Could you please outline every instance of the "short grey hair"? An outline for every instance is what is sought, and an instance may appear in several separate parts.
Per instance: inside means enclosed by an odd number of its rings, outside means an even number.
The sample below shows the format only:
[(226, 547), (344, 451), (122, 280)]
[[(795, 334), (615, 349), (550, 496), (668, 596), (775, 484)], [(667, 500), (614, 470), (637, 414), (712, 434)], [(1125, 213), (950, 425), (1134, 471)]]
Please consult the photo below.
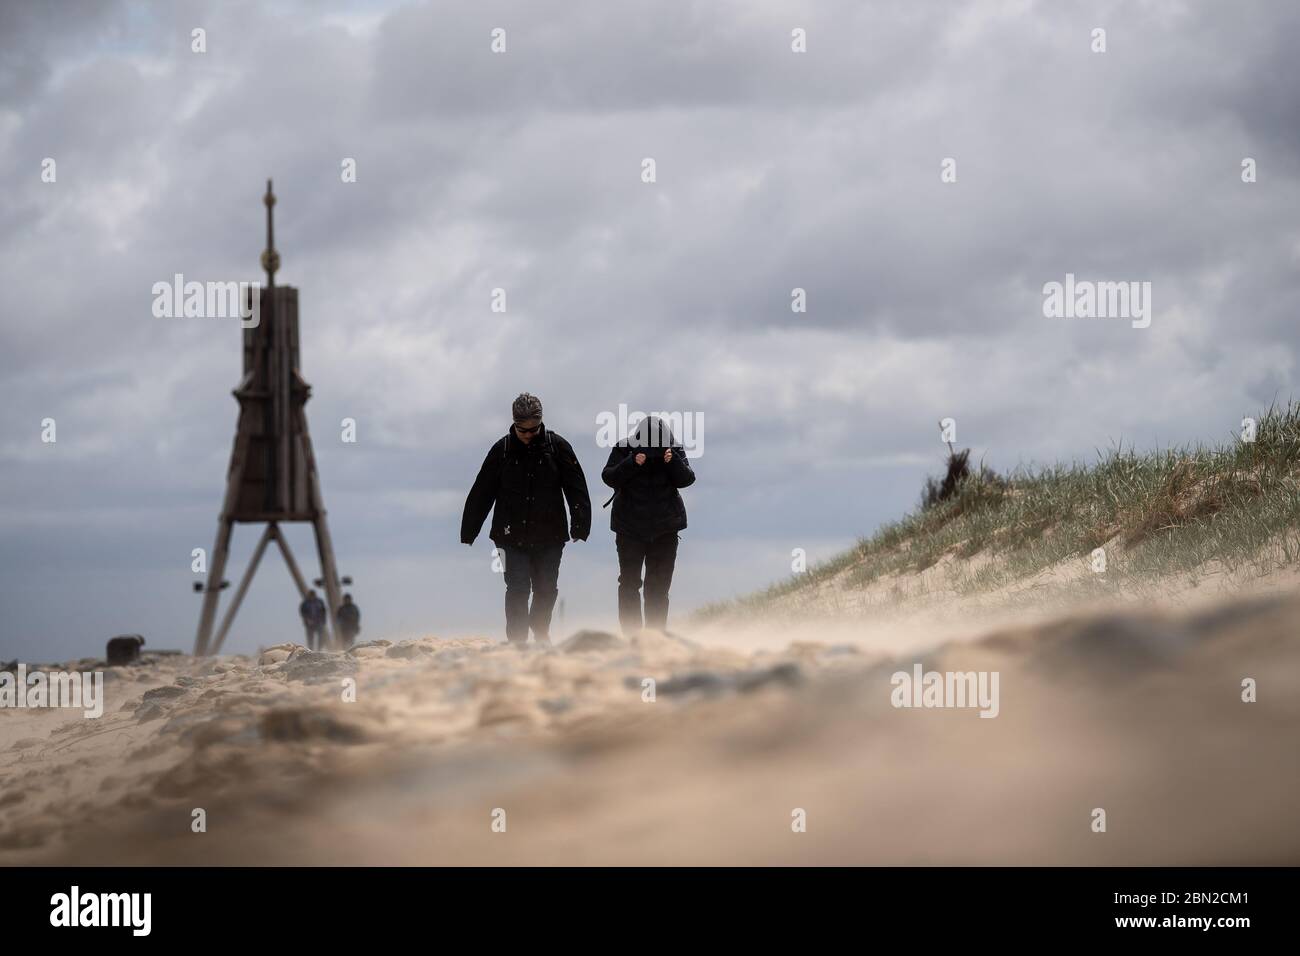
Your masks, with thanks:
[(543, 408), (540, 399), (529, 393), (523, 392), (512, 402), (512, 413), (514, 422), (519, 422), (542, 418)]

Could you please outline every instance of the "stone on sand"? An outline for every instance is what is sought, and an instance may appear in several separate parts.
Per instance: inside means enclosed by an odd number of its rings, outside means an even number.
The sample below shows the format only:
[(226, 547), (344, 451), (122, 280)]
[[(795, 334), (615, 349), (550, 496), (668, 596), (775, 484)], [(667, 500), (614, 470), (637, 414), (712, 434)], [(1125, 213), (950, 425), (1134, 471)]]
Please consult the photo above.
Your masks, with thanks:
[(258, 663), (261, 667), (281, 663), (288, 659), (294, 650), (303, 646), (292, 643), (285, 643), (266, 648), (259, 657)]
[(353, 645), (345, 652), (354, 658), (365, 659), (377, 658), (385, 656), (387, 649), (391, 646), (392, 642), (385, 639), (378, 639)]
[(283, 673), (287, 680), (316, 681), (343, 675), (355, 675), (358, 671), (358, 664), (355, 658), (342, 653), (314, 651), (299, 647), (282, 665)]
[(625, 642), (609, 632), (593, 630), (580, 630), (560, 644), (560, 650), (568, 654), (621, 649), (626, 646)]
[(342, 713), (338, 708), (326, 708), (318, 706), (276, 707), (263, 714), (259, 726), (263, 739), (284, 742), (291, 742), (320, 739), (350, 744), (363, 743), (373, 738), (372, 729), (366, 721), (359, 719), (354, 715)]
[(434, 653), (427, 645), (413, 641), (403, 641), (388, 648), (385, 656), (398, 659), (412, 659)]

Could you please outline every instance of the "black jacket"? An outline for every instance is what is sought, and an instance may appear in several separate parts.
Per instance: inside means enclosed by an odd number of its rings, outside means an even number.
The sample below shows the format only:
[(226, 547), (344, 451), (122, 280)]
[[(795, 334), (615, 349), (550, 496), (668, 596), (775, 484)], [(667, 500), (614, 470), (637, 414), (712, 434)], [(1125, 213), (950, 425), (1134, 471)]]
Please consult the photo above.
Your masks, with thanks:
[[(645, 418), (639, 425), (633, 437), (622, 441), (612, 449), (602, 475), (603, 482), (615, 490), (610, 528), (617, 534), (626, 534), (646, 541), (666, 533), (679, 531), (687, 527), (686, 509), (678, 489), (694, 484), (695, 475), (682, 448), (677, 445), (671, 432), (661, 418), (657, 429), (651, 427), (652, 418)], [(672, 460), (667, 465), (663, 461), (663, 452), (672, 449)], [(645, 463), (637, 466), (635, 459), (637, 453), (646, 453)]]
[(303, 600), (300, 606), (300, 614), (305, 624), (322, 625), (326, 617), (326, 607), (319, 597), (312, 598), (310, 597)]
[(344, 603), (339, 606), (336, 613), (337, 622), (343, 630), (358, 631), (360, 627), (360, 614), (359, 607), (354, 603)]
[[(513, 428), (489, 450), (465, 503), (461, 531), (461, 542), (472, 545), (490, 509), (493, 515), (489, 538), (499, 547), (538, 547), (563, 543), (570, 539), (585, 540), (590, 535), (591, 505), (585, 477), (571, 445), (558, 434), (547, 432), (544, 426), (527, 445), (517, 438)], [(565, 504), (566, 498), (572, 521), (566, 519)]]

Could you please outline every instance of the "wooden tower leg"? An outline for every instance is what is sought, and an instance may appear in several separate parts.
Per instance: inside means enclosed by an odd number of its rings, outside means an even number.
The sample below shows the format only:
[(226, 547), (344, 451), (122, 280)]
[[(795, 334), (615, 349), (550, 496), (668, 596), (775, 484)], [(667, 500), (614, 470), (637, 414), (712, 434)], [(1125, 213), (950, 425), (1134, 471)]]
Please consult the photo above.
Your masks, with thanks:
[(228, 557), (234, 522), (233, 516), (237, 505), (244, 472), (245, 460), (249, 445), (249, 434), (241, 414), (240, 424), (233, 443), (231, 460), (227, 476), (227, 485), (219, 518), (218, 529), (196, 640), (194, 655), (200, 656), (208, 655), (224, 572)]
[(341, 648), (342, 640), (338, 631), (337, 610), (341, 604), (341, 589), (336, 568), (332, 543), (323, 509), (313, 521), (318, 552), (320, 560), (329, 609), (330, 632), (331, 648)]
[(269, 523), (261, 536), (230, 605), (223, 618), (221, 626), (212, 644), (211, 653), (218, 654), (250, 584), (271, 537), (275, 534), (275, 523)]
[(328, 528), (318, 470), (304, 412), (300, 406), (297, 415), (309, 486), (310, 501), (314, 514), (312, 520), (325, 590), (327, 597), (329, 629), (326, 639), (331, 648), (342, 647), (338, 633), (337, 610), (341, 603), (341, 590), (330, 533)]
[(203, 656), (207, 654), (220, 595), (221, 585), (228, 556), (234, 522), (223, 515), (220, 519), (207, 581), (196, 639), (194, 652), (195, 656)]
[(273, 536), (280, 549), (297, 587), (301, 598), (306, 599), (309, 590), (306, 583), (283, 535), (277, 524)]

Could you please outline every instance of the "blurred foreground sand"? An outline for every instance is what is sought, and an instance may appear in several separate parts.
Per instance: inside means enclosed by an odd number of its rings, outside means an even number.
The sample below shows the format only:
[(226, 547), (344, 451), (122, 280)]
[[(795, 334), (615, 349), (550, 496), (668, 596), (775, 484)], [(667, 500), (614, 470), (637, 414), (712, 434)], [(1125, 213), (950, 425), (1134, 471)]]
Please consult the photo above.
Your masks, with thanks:
[[(852, 624), (826, 629), (828, 640), (749, 624), (698, 632), (698, 644), (652, 633), (630, 642), (586, 637), (566, 649), (522, 653), (483, 639), (376, 642), (345, 653), (316, 653), (284, 644), (255, 658), (167, 658), (108, 671), (104, 717), (90, 721), (71, 711), (0, 711), (0, 863), (151, 864), (1294, 864), (1300, 861), (1300, 641), (1300, 598), (1272, 595), (1178, 612), (1087, 613), (927, 646), (924, 632), (900, 627), (897, 641), (852, 640)], [(918, 661), (928, 670), (998, 670), (1001, 714), (982, 720), (973, 709), (894, 709), (889, 675)], [(1258, 680), (1258, 703), (1240, 701), (1244, 677)], [(207, 833), (191, 832), (192, 809), (206, 810)], [(1107, 812), (1107, 833), (1089, 828), (1097, 806)], [(356, 702), (342, 701), (344, 678), (356, 678)], [(806, 811), (807, 832), (791, 832), (795, 808)], [(655, 702), (642, 700), (644, 678), (657, 680)], [(491, 828), (497, 809), (505, 810), (505, 833)]]

